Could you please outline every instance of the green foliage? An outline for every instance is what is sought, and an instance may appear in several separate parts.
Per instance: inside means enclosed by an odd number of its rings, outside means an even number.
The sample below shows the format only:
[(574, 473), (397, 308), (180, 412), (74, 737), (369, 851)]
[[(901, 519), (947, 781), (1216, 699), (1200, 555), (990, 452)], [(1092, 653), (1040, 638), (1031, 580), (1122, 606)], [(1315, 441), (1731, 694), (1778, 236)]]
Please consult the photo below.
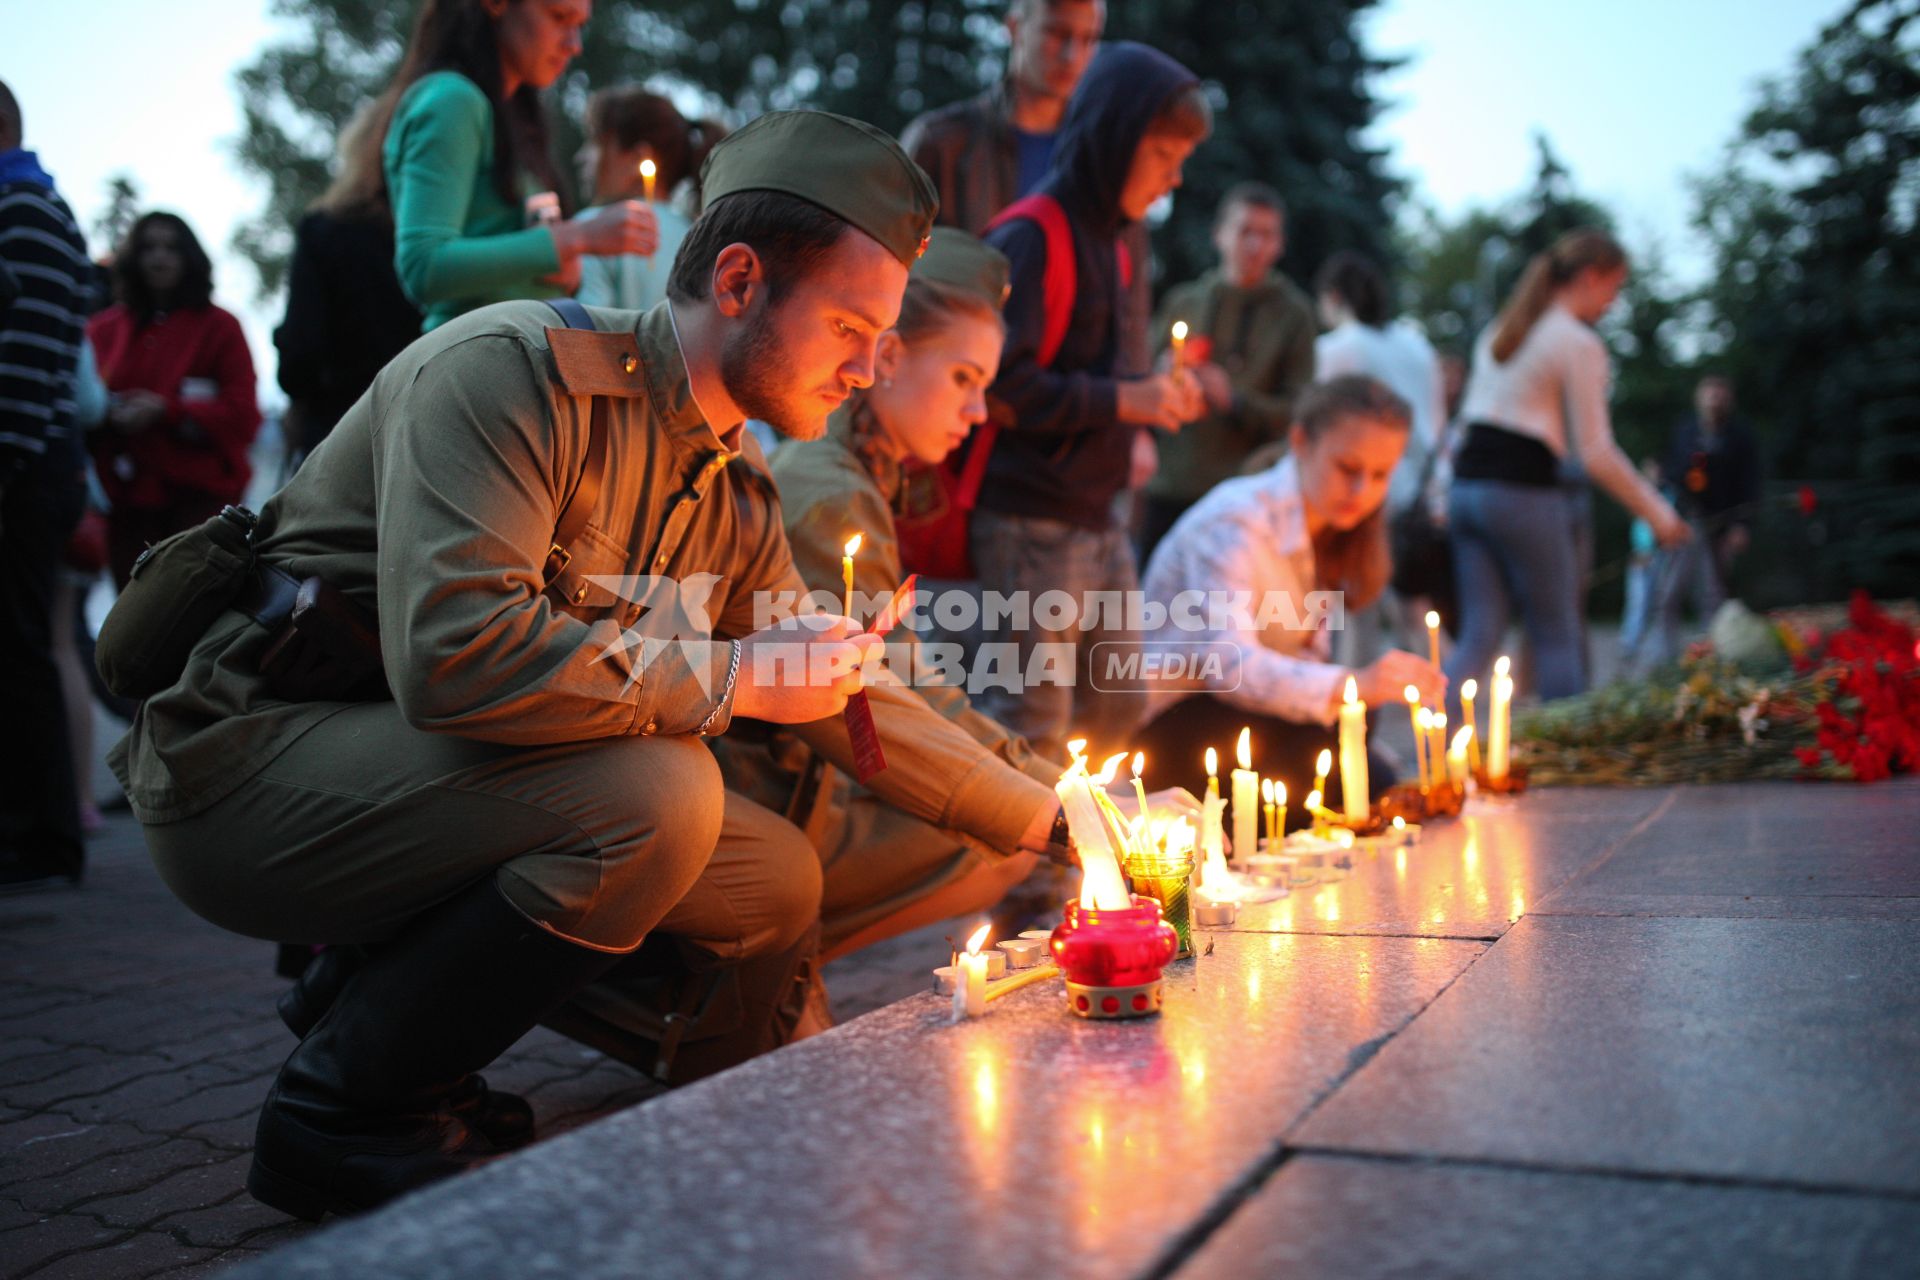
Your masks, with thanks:
[(129, 174), (120, 171), (108, 179), (108, 205), (92, 224), (93, 242), (96, 252), (116, 253), (142, 209), (142, 200), (137, 184)]

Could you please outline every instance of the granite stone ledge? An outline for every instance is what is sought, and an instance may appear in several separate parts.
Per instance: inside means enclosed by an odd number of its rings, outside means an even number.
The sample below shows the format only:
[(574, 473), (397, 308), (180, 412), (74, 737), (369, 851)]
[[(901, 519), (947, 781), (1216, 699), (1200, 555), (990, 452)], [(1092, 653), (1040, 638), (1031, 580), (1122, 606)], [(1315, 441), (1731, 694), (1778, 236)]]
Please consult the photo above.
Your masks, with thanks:
[(1284, 1275), (1288, 1280), (1534, 1276), (1566, 1280), (1672, 1280), (1676, 1277), (1735, 1280), (1878, 1277), (1907, 1274), (1920, 1247), (1920, 1205), (1909, 1200), (1580, 1175), (1308, 1155), (1292, 1158), (1174, 1274), (1181, 1280)]
[(1704, 1176), (1906, 1194), (1920, 1193), (1920, 1091), (1913, 1087), (1912, 1063), (1920, 1059), (1920, 922), (1584, 918), (1533, 916), (1511, 930), (1403, 1035), (1393, 1041), (1288, 1139), (1297, 1146), (1654, 1174)]
[(1058, 984), (1037, 985), (994, 1002), (983, 1020), (949, 1026), (947, 1001), (918, 995), (702, 1083), (616, 1115), (272, 1253), (235, 1277), (624, 1277), (651, 1272), (686, 1277), (1113, 1277), (1142, 1273), (1278, 1149), (1282, 1133), (1484, 952), (1483, 945), (1443, 939), (1221, 936), (1214, 955), (1171, 967), (1162, 1017), (1103, 1024), (1069, 1017)]

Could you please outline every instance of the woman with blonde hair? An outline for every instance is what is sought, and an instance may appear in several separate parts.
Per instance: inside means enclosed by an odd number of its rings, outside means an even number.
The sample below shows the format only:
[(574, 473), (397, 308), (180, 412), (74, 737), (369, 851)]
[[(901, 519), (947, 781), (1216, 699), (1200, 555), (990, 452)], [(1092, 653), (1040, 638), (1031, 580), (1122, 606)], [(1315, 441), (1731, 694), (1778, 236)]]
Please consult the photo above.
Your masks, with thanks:
[[(1334, 743), (1332, 727), (1350, 677), (1360, 697), (1375, 707), (1396, 704), (1409, 684), (1430, 704), (1443, 693), (1444, 678), (1425, 658), (1392, 648), (1364, 667), (1347, 667), (1331, 659), (1329, 628), (1340, 623), (1333, 592), (1347, 617), (1377, 601), (1392, 576), (1385, 505), (1391, 477), (1408, 443), (1412, 413), (1408, 404), (1380, 381), (1359, 373), (1311, 385), (1296, 403), (1288, 455), (1266, 470), (1222, 482), (1183, 515), (1157, 547), (1145, 572), (1144, 596), (1165, 618), (1144, 647), (1157, 678), (1148, 687), (1149, 724), (1134, 740), (1178, 782), (1197, 781), (1206, 746), (1229, 751), (1242, 726), (1251, 727), (1254, 756), (1299, 799), (1305, 799), (1315, 754)], [(1383, 761), (1369, 771), (1376, 788), (1393, 780)]]
[(1560, 463), (1571, 451), (1592, 481), (1652, 527), (1662, 545), (1676, 545), (1687, 538), (1687, 527), (1671, 506), (1626, 458), (1614, 440), (1608, 412), (1609, 356), (1593, 327), (1612, 306), (1628, 274), (1626, 254), (1605, 231), (1584, 227), (1567, 233), (1532, 259), (1493, 325), (1477, 341), (1461, 413), (1468, 430), (1454, 461), (1449, 521), (1460, 613), (1457, 646), (1445, 666), (1451, 682), (1485, 676), (1516, 608), (1533, 656), (1535, 689), (1545, 699), (1582, 693), (1588, 682), (1581, 633), (1580, 577), (1568, 494), (1559, 484)]

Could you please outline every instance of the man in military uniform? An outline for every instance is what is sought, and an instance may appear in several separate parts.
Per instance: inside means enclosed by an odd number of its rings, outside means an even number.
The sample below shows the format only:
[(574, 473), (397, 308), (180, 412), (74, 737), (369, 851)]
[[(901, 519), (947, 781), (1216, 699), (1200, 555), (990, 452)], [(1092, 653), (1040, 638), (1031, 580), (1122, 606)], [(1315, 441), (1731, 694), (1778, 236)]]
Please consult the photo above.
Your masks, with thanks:
[[(291, 701), (271, 693), (258, 668), (274, 636), (239, 608), (221, 615), (194, 649), (183, 677), (147, 702), (114, 758), (164, 880), (196, 912), (233, 931), (270, 939), (371, 944), (371, 952), (285, 1064), (262, 1110), (248, 1189), (265, 1202), (307, 1217), (365, 1207), (495, 1154), (481, 1121), (504, 1105), (473, 1074), (657, 929), (734, 958), (787, 945), (818, 913), (819, 863), (779, 815), (726, 794), (706, 743), (737, 715), (793, 726), (810, 748), (851, 769), (852, 752), (839, 713), (876, 641), (842, 618), (800, 619), (754, 631), (756, 597), (805, 589), (793, 566), (770, 485), (742, 427), (749, 415), (810, 438), (851, 390), (871, 382), (876, 339), (892, 322), (935, 211), (931, 184), (889, 137), (853, 120), (807, 111), (767, 114), (714, 149), (703, 174), (708, 207), (677, 253), (666, 302), (645, 313), (598, 312), (600, 333), (556, 329), (544, 303), (484, 307), (438, 329), (398, 356), (260, 518), (253, 542), (264, 562), (301, 579), (317, 576), (378, 613), (379, 664), (392, 699)], [(1001, 849), (1046, 848), (1058, 810), (1044, 783), (989, 772), (986, 749), (899, 687), (876, 685), (870, 698), (889, 764), (872, 788), (919, 820), (966, 827)], [(644, 603), (610, 587), (650, 576), (708, 583), (713, 642), (630, 645)], [(605, 474), (584, 531), (564, 549), (552, 544), (599, 439)], [(801, 647), (820, 679), (768, 659)], [(603, 436), (591, 430), (596, 398), (606, 406)]]

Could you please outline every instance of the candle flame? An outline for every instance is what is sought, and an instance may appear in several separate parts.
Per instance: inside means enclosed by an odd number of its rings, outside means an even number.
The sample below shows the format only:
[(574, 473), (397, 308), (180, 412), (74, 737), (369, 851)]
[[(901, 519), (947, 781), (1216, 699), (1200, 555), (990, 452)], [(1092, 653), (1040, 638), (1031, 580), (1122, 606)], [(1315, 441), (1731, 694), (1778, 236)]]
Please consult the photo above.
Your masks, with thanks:
[(1407, 824), (1403, 816), (1397, 815), (1392, 820), (1392, 828), (1397, 831), (1401, 831), (1405, 830)]
[(1083, 760), (1087, 744), (1087, 740), (1083, 738), (1078, 738), (1069, 741), (1066, 745), (1071, 760), (1076, 761)]
[(1288, 793), (1285, 781), (1275, 780), (1274, 785), (1273, 799), (1275, 804), (1284, 806), (1287, 802)]
[(1103, 789), (1110, 785), (1117, 775), (1120, 763), (1126, 759), (1126, 753), (1123, 751), (1112, 756), (1107, 759), (1092, 779), (1094, 785)]
[(1273, 803), (1274, 789), (1274, 781), (1269, 778), (1262, 778), (1261, 783), (1261, 792), (1262, 802), (1268, 804)]
[(1323, 794), (1321, 790), (1315, 789), (1309, 792), (1306, 801), (1306, 808), (1310, 811), (1317, 810), (1322, 806)]
[(1346, 705), (1351, 705), (1359, 701), (1357, 682), (1354, 676), (1349, 676), (1345, 684), (1343, 701)]
[(862, 543), (862, 535), (856, 532), (846, 543), (844, 547), (844, 555), (850, 558), (857, 553)]
[(1250, 744), (1250, 727), (1243, 727), (1237, 741), (1236, 750), (1236, 758), (1240, 769), (1245, 770), (1251, 769)]
[(657, 171), (654, 161), (650, 158), (639, 161), (638, 171), (643, 178), (653, 178)]
[(1429, 610), (1425, 616), (1425, 624), (1429, 630), (1438, 630), (1440, 619), (1437, 611)]
[(1503, 655), (1498, 658), (1494, 666), (1495, 676), (1506, 677), (1510, 674), (1511, 662), (1509, 657)]
[(1136, 752), (1133, 756), (1131, 764), (1131, 772), (1134, 779), (1138, 780), (1143, 776), (1144, 762), (1144, 753)]
[(1462, 683), (1461, 694), (1463, 701), (1471, 701), (1477, 696), (1478, 688), (1476, 679), (1469, 678)]
[(981, 925), (969, 938), (966, 945), (966, 952), (970, 955), (977, 955), (991, 930), (991, 921)]
[(1205, 757), (1206, 771), (1210, 777), (1218, 775), (1218, 763), (1217, 752), (1213, 747), (1206, 748)]
[(1419, 692), (1416, 686), (1410, 684), (1404, 687), (1403, 694), (1405, 701), (1412, 705), (1418, 705), (1420, 701), (1420, 697)]
[(1463, 726), (1454, 734), (1448, 754), (1465, 755), (1469, 741), (1473, 735), (1473, 730), (1471, 726)]
[(1433, 720), (1432, 713), (1422, 705), (1415, 709), (1415, 723), (1420, 729), (1425, 730), (1431, 727)]
[(1316, 758), (1315, 776), (1324, 777), (1330, 773), (1332, 761), (1332, 754), (1330, 749), (1323, 749)]
[(1185, 341), (1188, 335), (1189, 328), (1184, 319), (1173, 323), (1171, 332), (1173, 340), (1177, 343)]
[(1436, 710), (1432, 715), (1432, 724), (1434, 728), (1441, 730), (1445, 730), (1447, 726), (1447, 716), (1444, 711)]

